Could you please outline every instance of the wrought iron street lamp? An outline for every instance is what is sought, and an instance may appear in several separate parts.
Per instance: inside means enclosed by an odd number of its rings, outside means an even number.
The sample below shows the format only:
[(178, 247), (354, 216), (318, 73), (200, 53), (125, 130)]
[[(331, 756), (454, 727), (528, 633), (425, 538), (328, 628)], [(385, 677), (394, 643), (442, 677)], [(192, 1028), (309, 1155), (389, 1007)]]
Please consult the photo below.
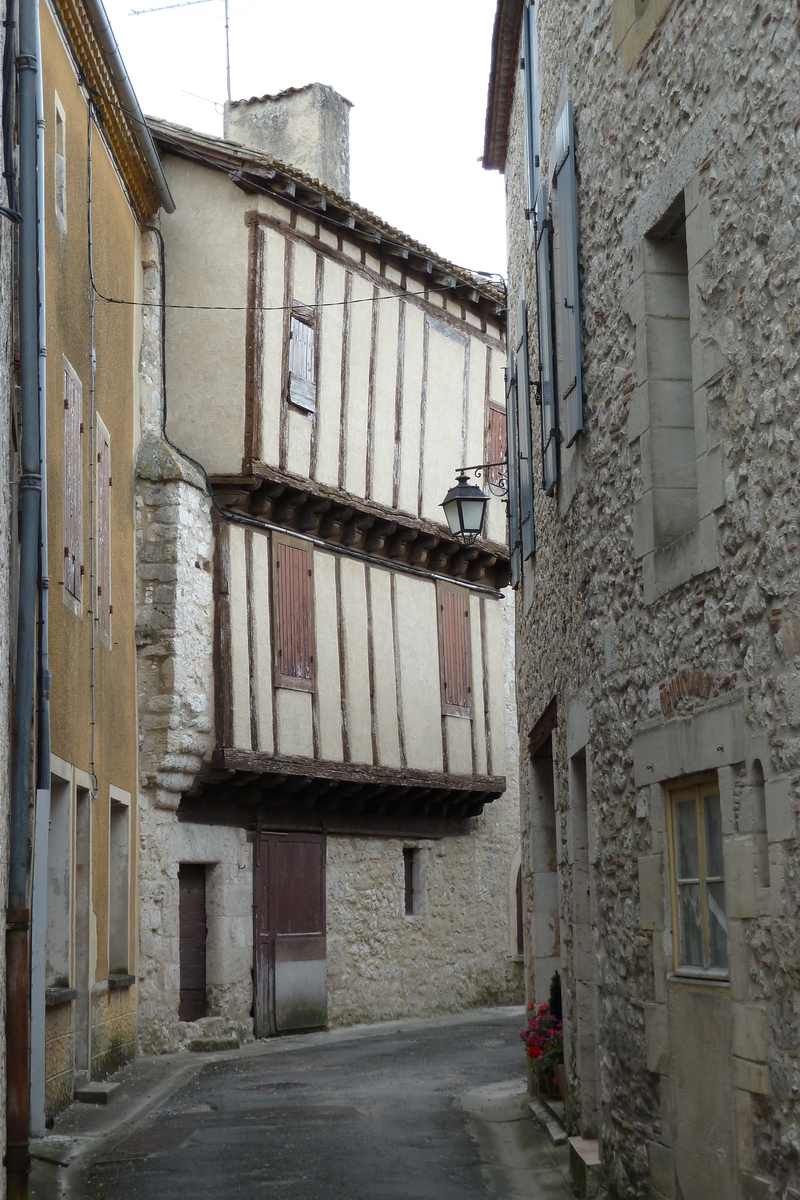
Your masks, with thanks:
[(479, 487), (469, 483), (466, 471), (473, 468), (463, 468), (457, 477), (456, 485), (449, 490), (441, 506), (444, 510), (451, 533), (467, 544), (474, 542), (481, 533), (488, 497)]

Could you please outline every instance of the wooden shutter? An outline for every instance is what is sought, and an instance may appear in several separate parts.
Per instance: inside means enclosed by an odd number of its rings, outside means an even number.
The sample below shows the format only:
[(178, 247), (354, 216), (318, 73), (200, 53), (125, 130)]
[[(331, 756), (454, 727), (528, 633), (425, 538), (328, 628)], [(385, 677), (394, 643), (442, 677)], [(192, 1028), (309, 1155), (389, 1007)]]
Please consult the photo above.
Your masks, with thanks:
[(529, 354), (527, 323), (527, 312), (524, 293), (520, 295), (517, 317), (516, 337), (519, 348), (517, 362), (517, 434), (519, 445), (519, 493), (521, 548), (523, 562), (535, 553), (535, 541), (533, 491), (531, 414), (530, 407)]
[(537, 65), (536, 11), (534, 3), (528, 3), (523, 10), (523, 52), (524, 62), (525, 144), (527, 173), (527, 207), (526, 214), (530, 220), (533, 216), (538, 190), (540, 170), (539, 165), (539, 135), (536, 74)]
[(311, 552), (309, 547), (276, 539), (274, 543), (275, 633), (275, 666), (276, 686), (289, 687), (310, 691), (314, 691), (315, 681)]
[(110, 636), (112, 608), (111, 603), (111, 492), (112, 481), (109, 436), (103, 424), (98, 421), (97, 432), (97, 614), (100, 629)]
[(82, 535), (82, 473), (81, 469), (82, 397), (81, 383), (66, 366), (64, 372), (64, 557), (64, 585), (69, 593), (77, 599), (81, 599)]
[(518, 586), (520, 574), (520, 544), (519, 483), (519, 457), (517, 431), (516, 365), (513, 347), (509, 354), (506, 382), (506, 401), (508, 448), (508, 508), (511, 585), (514, 589)]
[(488, 482), (490, 489), (498, 491), (504, 490), (506, 482), (506, 469), (504, 465), (507, 459), (507, 423), (505, 410), (491, 403), (489, 410), (488, 444), (486, 450), (488, 462), (502, 465), (490, 467), (488, 471)]
[(561, 373), (561, 411), (563, 415), (564, 439), (568, 447), (583, 428), (583, 409), (581, 367), (576, 178), (575, 173), (573, 112), (572, 102), (568, 101), (559, 120), (556, 132), (556, 185), (558, 192), (558, 221), (560, 278), (562, 297), (560, 303), (563, 322), (563, 369)]
[(292, 313), (290, 321), (289, 364), (289, 398), (295, 404), (311, 412), (315, 412), (316, 404), (315, 356), (314, 349), (314, 326)]
[(537, 267), (540, 373), (539, 398), (541, 409), (541, 422), (543, 485), (546, 494), (551, 496), (555, 489), (558, 473), (558, 417), (556, 403), (554, 368), (552, 301), (550, 261), (550, 225), (547, 206), (547, 185), (542, 183), (536, 209)]
[(470, 629), (469, 608), (469, 593), (464, 589), (440, 584), (438, 588), (440, 637), (440, 657), (443, 713), (447, 715), (471, 716), (472, 708)]

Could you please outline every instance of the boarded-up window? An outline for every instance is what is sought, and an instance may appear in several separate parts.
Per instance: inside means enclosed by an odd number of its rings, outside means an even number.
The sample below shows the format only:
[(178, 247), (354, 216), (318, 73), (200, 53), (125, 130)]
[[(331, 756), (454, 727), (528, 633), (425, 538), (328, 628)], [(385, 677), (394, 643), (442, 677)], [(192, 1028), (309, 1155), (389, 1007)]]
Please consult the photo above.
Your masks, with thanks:
[(82, 593), (82, 471), (81, 458), (82, 412), (82, 389), (80, 381), (70, 366), (65, 363), (64, 370), (64, 587), (69, 594), (80, 601)]
[(472, 705), (469, 594), (465, 589), (446, 585), (438, 585), (441, 681), (443, 714), (471, 717)]
[(100, 631), (110, 638), (112, 609), (111, 600), (111, 487), (112, 483), (109, 435), (103, 423), (98, 418), (96, 438), (97, 450), (97, 618)]
[(289, 398), (291, 402), (310, 412), (314, 412), (316, 408), (315, 337), (314, 320), (304, 311), (302, 315), (293, 312), (290, 319), (289, 364)]
[(298, 543), (275, 539), (274, 548), (275, 682), (277, 686), (313, 691), (315, 687), (315, 666), (313, 620), (313, 597), (311, 551), (309, 547)]
[(489, 420), (487, 454), (487, 462), (502, 465), (491, 466), (488, 471), (488, 481), (490, 489), (498, 493), (505, 490), (507, 483), (507, 437), (506, 414), (503, 409), (492, 404), (489, 409)]

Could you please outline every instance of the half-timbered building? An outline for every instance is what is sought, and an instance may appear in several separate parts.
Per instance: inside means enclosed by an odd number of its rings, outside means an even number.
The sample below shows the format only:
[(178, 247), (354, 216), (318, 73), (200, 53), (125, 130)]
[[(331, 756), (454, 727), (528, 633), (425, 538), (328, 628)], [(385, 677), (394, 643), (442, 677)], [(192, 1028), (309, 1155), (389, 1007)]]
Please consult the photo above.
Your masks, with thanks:
[(481, 477), (490, 495), (484, 535), (468, 547), (450, 536), (440, 506), (458, 467), (504, 459), (504, 297), (497, 287), (443, 260), (352, 202), (348, 194), (348, 102), (327, 87), (312, 87), (228, 105), (224, 141), (156, 120), (151, 123), (178, 211), (162, 222), (163, 249), (152, 245), (147, 300), (166, 305), (150, 324), (154, 365), (163, 351), (168, 406), (158, 419), (160, 377), (143, 400), (146, 452), (140, 455), (140, 707), (143, 740), (142, 1025), (145, 1046), (174, 1047), (206, 1032), (271, 1033), (516, 999), (521, 987), (516, 905), (519, 835), (512, 672), (513, 632), (502, 591), (509, 576), (502, 466)]

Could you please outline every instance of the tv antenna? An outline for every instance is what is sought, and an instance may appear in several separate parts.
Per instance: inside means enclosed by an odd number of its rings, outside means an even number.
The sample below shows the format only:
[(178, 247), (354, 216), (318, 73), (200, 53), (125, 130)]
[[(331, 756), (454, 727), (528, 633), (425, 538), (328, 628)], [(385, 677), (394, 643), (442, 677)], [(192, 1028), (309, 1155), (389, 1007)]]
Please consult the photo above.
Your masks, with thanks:
[[(180, 0), (176, 2), (140, 10), (130, 10), (130, 15), (146, 15), (163, 11), (191, 6), (198, 4), (211, 2), (211, 0)], [(227, 100), (231, 100), (230, 48), (229, 27), (229, 0), (224, 0), (224, 14), (226, 57), (226, 68)]]

